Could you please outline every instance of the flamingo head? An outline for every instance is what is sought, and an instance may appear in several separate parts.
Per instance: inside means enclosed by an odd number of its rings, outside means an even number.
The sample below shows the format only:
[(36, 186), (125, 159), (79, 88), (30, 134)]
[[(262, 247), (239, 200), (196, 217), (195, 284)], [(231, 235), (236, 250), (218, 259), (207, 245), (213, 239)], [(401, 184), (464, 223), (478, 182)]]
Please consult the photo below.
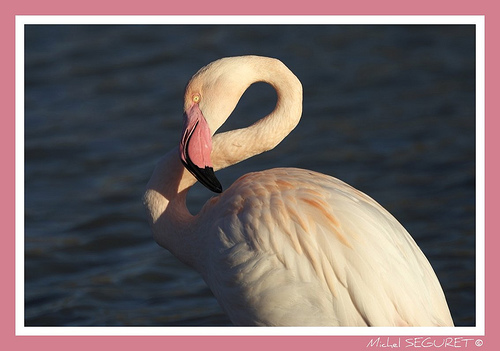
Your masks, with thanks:
[(225, 58), (215, 61), (199, 70), (192, 78), (186, 87), (184, 99), (184, 125), (182, 137), (179, 149), (182, 162), (195, 178), (207, 188), (218, 193), (222, 192), (222, 187), (215, 176), (211, 158), (212, 144), (212, 136), (231, 114), (240, 98), (251, 82), (255, 81), (253, 72), (248, 65), (243, 64), (248, 58), (241, 57), (237, 58)]

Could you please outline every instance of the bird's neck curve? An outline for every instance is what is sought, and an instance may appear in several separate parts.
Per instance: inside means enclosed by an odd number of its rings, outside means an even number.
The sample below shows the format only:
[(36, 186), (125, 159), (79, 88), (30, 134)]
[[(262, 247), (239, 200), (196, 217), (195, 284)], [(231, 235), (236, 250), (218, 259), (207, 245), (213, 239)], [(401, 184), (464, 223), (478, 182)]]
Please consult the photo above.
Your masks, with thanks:
[[(208, 77), (219, 67), (229, 69), (228, 75), (232, 79), (218, 84), (226, 89), (218, 92), (214, 99), (225, 99), (227, 108), (222, 118), (213, 124), (213, 133), (226, 120), (247, 88), (253, 83), (262, 81), (271, 85), (277, 91), (277, 104), (272, 112), (249, 127), (213, 135), (212, 161), (215, 170), (221, 169), (273, 148), (283, 140), (299, 122), (302, 111), (302, 85), (295, 75), (282, 63), (276, 59), (252, 56), (224, 59), (201, 70), (198, 75), (199, 78)], [(170, 251), (184, 263), (194, 266), (201, 261), (199, 256), (203, 251), (203, 235), (197, 235), (200, 215), (193, 216), (186, 207), (187, 191), (197, 180), (184, 168), (179, 156), (179, 149), (175, 148), (164, 156), (159, 162), (148, 184), (144, 199), (144, 203), (148, 210), (149, 219), (154, 237), (157, 243)], [(238, 72), (246, 72), (240, 76)], [(214, 109), (214, 116), (218, 115)]]
[(243, 75), (239, 81), (240, 89), (236, 87), (235, 91), (241, 91), (234, 95), (228, 94), (229, 98), (236, 99), (234, 106), (248, 87), (252, 84), (258, 82), (264, 82), (270, 84), (277, 92), (277, 103), (275, 109), (268, 115), (248, 127), (213, 135), (213, 144), (212, 159), (215, 170), (219, 170), (274, 148), (292, 131), (299, 122), (302, 112), (302, 85), (296, 76), (279, 60), (265, 57), (250, 56), (247, 61), (250, 68), (245, 69), (250, 74)]

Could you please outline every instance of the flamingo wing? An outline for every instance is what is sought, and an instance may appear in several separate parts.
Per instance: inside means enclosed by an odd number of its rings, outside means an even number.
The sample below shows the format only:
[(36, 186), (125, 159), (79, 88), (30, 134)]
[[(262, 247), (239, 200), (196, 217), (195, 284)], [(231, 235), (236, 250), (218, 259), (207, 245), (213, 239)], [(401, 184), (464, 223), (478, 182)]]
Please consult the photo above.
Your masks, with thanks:
[(412, 238), (396, 219), (370, 197), (335, 178), (306, 170), (286, 168), (247, 174), (239, 179), (225, 193), (211, 201), (205, 214), (210, 220), (207, 229), (211, 231), (207, 244), (209, 258), (202, 274), (222, 306), (236, 325), (308, 325), (383, 326), (450, 325), (451, 320), (443, 292), (431, 266)]

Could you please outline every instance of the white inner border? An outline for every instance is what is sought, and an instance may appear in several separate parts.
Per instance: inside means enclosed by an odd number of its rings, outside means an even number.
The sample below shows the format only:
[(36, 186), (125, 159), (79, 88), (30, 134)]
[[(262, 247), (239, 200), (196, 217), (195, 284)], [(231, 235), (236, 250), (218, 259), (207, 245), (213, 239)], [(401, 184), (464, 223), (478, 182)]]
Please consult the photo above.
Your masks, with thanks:
[[(16, 335), (248, 335), (350, 335), (354, 336), (405, 335), (440, 336), (485, 335), (485, 304), (484, 300), (485, 288), (485, 254), (484, 250), (485, 230), (485, 206), (484, 202), (485, 184), (485, 148), (484, 144), (485, 120), (485, 31), (484, 16), (16, 16), (16, 91), (16, 119), (15, 123), (16, 153), (15, 171), (16, 175), (16, 252), (16, 276), (15, 327)], [(218, 25), (241, 24), (320, 24), (329, 25), (350, 24), (354, 25), (369, 24), (422, 24), (467, 24), (476, 26), (476, 327), (471, 327), (420, 328), (400, 327), (382, 327), (378, 328), (358, 327), (229, 327), (24, 327), (25, 302), (24, 289), (24, 164), (24, 42), (24, 26), (30, 24), (188, 24), (209, 24)]]

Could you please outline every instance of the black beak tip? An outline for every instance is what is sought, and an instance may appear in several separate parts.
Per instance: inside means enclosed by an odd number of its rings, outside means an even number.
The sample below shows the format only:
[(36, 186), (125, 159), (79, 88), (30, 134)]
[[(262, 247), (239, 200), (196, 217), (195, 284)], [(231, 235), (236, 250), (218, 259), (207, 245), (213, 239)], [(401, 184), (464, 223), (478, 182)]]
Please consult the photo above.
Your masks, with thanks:
[(200, 168), (193, 164), (188, 156), (187, 160), (187, 164), (183, 162), (187, 170), (204, 186), (208, 189), (216, 193), (223, 193), (223, 188), (219, 181), (216, 177), (212, 167)]
[(213, 170), (211, 167), (205, 167), (204, 169), (198, 168), (195, 170), (196, 174), (194, 174), (198, 181), (207, 188), (212, 191), (216, 193), (222, 193), (223, 190), (221, 185), (218, 179), (217, 179)]
[(222, 193), (223, 191), (223, 189), (221, 185), (219, 184), (218, 186), (212, 189), (209, 189), (216, 193)]

